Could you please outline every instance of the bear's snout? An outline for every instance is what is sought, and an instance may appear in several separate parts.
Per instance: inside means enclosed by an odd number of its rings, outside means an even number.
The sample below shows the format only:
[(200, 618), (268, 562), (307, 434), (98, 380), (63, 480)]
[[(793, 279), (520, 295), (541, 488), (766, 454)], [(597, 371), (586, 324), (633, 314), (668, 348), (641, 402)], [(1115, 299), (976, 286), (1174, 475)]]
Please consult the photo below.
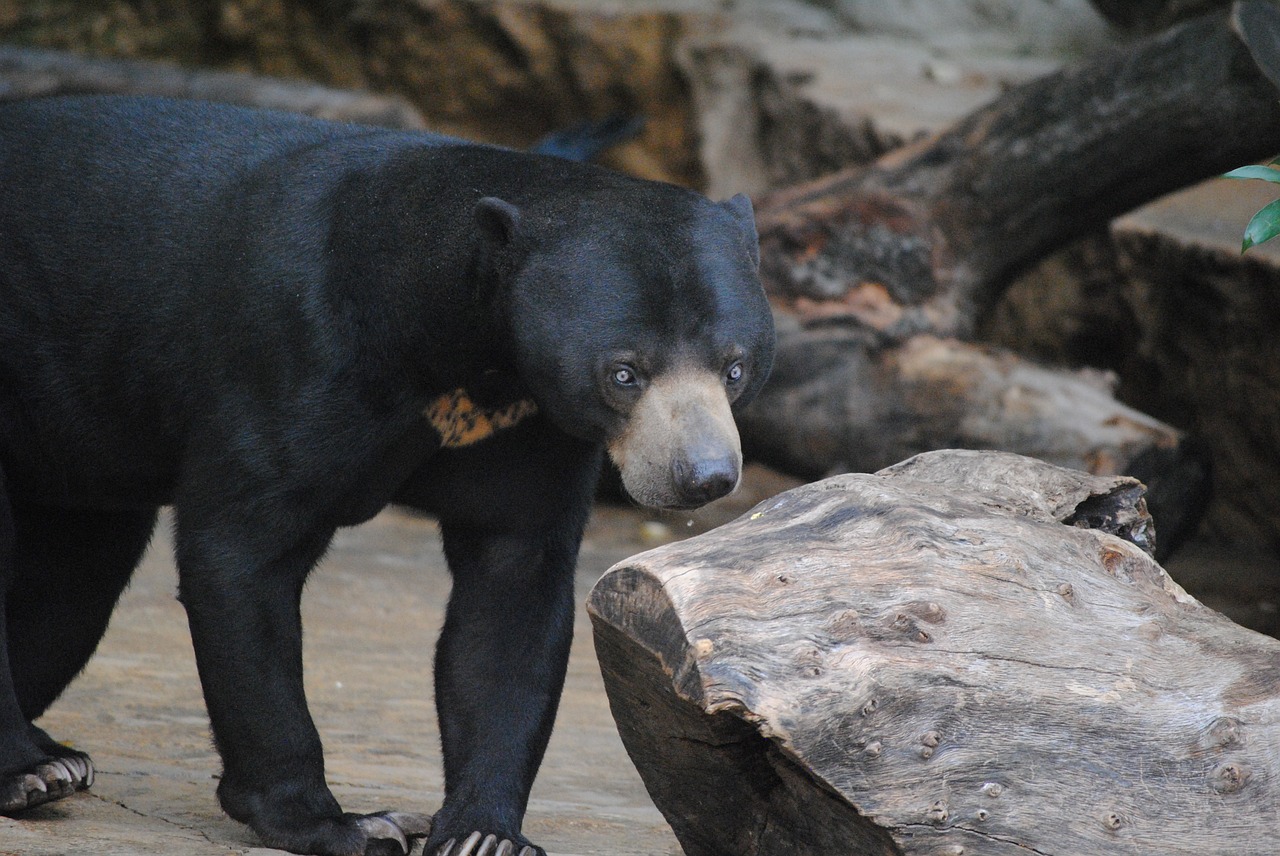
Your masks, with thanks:
[(621, 472), (623, 485), (629, 495), (643, 505), (660, 508), (695, 508), (733, 492), (739, 482), (742, 460), (740, 441), (723, 382), (714, 371), (689, 371), (654, 379), (637, 402), (622, 434), (608, 445), (611, 457)]
[(727, 495), (737, 487), (740, 475), (740, 463), (736, 448), (725, 446), (708, 448), (700, 446), (677, 456), (672, 463), (672, 484), (681, 507), (698, 507)]

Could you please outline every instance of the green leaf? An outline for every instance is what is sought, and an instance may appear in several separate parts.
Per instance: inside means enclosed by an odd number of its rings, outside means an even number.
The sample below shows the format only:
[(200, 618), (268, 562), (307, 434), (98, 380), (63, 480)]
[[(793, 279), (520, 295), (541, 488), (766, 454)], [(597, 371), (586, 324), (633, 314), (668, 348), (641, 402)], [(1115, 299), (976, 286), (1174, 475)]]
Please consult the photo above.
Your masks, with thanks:
[(1280, 234), (1280, 200), (1276, 200), (1264, 207), (1256, 213), (1245, 229), (1242, 247), (1242, 253), (1255, 245), (1271, 239)]
[(1238, 168), (1227, 173), (1222, 177), (1240, 179), (1260, 179), (1280, 184), (1280, 169), (1273, 169), (1267, 166), (1251, 165)]

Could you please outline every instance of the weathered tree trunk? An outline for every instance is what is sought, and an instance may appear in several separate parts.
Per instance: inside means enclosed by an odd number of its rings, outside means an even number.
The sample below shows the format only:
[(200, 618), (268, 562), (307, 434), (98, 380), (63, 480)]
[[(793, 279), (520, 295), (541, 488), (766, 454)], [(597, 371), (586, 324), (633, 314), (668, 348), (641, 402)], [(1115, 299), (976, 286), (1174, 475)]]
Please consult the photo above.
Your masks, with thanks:
[(595, 586), (588, 605), (610, 702), (626, 747), (689, 856), (788, 854), (942, 854), (982, 856), (1025, 854), (1273, 854), (1280, 831), (1280, 642), (1245, 630), (1187, 596), (1144, 551), (1151, 533), (1138, 484), (1123, 477), (1097, 478), (1005, 453), (943, 452), (924, 455), (874, 475), (845, 475), (775, 496), (735, 522), (704, 535), (647, 552), (616, 566)]
[[(745, 448), (762, 461), (809, 476), (847, 469), (873, 471), (916, 451), (949, 447), (1009, 449), (1098, 473), (1124, 472), (1160, 457), (1181, 468), (1173, 483), (1204, 469), (1185, 462), (1181, 434), (1099, 393), (1096, 376), (1028, 367), (1016, 357), (937, 337), (967, 338), (1018, 270), (1108, 219), (1158, 195), (1273, 153), (1280, 147), (1280, 100), (1223, 14), (1213, 14), (1016, 88), (938, 136), (887, 154), (870, 167), (849, 170), (767, 196), (757, 204), (764, 280), (780, 316), (778, 372), (742, 420)], [(1275, 7), (1265, 7), (1247, 20), (1272, 40), (1280, 33)], [(1180, 496), (1197, 494), (1176, 483), (1169, 488)], [(1169, 512), (1193, 517), (1185, 506)]]
[(763, 272), (768, 289), (805, 318), (847, 318), (898, 338), (917, 332), (966, 335), (1018, 270), (1123, 212), (1160, 195), (1276, 152), (1280, 135), (1280, 98), (1224, 15), (1215, 13), (1015, 88), (944, 133), (887, 154), (870, 167), (846, 171), (765, 197), (758, 207)]
[(193, 70), (155, 62), (93, 58), (56, 51), (0, 46), (0, 100), (40, 96), (79, 94), (141, 94), (205, 100), (303, 113), (322, 118), (404, 128), (423, 128), (425, 124), (420, 114), (409, 102), (401, 98), (256, 75), (203, 69)]
[(762, 404), (749, 408), (739, 421), (750, 440), (751, 454), (807, 479), (844, 471), (873, 472), (894, 461), (937, 448), (1010, 449), (1063, 466), (1104, 474), (1116, 474), (1153, 449), (1176, 450), (1183, 436), (1168, 425), (1118, 402), (1113, 395), (1114, 378), (1101, 370), (1070, 371), (1037, 365), (1003, 350), (922, 334), (888, 347), (858, 328), (810, 328), (801, 332), (789, 324), (780, 333), (784, 344), (802, 334), (805, 347), (782, 347)]

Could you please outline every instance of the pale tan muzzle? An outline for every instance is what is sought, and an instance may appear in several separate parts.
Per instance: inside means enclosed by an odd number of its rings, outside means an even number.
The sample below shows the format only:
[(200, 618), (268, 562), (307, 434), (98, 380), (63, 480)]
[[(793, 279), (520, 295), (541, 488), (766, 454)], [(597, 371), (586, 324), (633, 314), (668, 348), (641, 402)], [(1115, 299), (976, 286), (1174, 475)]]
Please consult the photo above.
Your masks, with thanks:
[(623, 433), (608, 445), (610, 456), (621, 472), (623, 485), (634, 500), (650, 507), (694, 508), (733, 492), (740, 478), (742, 459), (740, 441), (723, 382), (717, 373), (706, 371), (686, 371), (656, 378), (640, 396)]

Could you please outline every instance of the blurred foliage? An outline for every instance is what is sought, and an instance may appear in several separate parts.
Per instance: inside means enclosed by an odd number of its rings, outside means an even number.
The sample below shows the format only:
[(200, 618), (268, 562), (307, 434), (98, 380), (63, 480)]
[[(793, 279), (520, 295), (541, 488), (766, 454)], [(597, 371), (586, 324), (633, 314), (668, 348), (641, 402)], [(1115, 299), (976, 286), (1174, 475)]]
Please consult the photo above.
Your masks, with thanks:
[[(1280, 200), (1276, 200), (1264, 207), (1255, 214), (1245, 229), (1242, 245), (1242, 254), (1251, 247), (1276, 237), (1280, 232)], [(1224, 177), (1239, 179), (1255, 179), (1280, 184), (1280, 169), (1273, 168), (1275, 164), (1280, 164), (1280, 157), (1267, 166), (1255, 165), (1241, 167), (1226, 173)]]

